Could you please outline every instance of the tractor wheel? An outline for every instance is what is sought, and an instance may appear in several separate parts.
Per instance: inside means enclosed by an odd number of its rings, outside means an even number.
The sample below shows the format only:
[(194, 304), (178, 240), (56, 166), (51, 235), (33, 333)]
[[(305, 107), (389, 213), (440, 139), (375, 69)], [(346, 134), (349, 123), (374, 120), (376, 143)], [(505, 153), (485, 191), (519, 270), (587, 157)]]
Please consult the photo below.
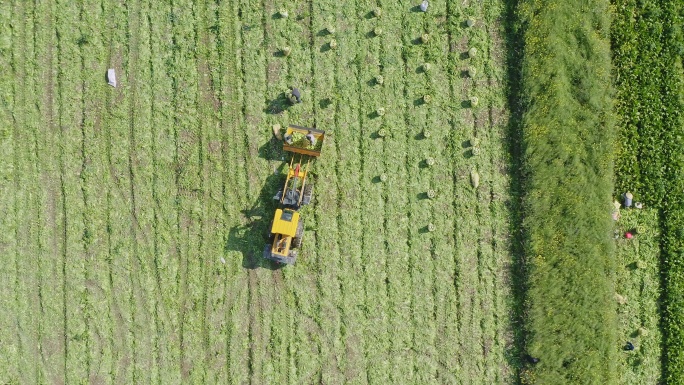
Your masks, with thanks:
[(303, 204), (309, 204), (313, 198), (313, 187), (315, 187), (311, 184), (309, 184), (304, 187), (303, 196)]
[(300, 219), (299, 224), (298, 222), (297, 230), (292, 242), (292, 248), (299, 248), (301, 247), (304, 230), (304, 227), (303, 220)]
[(296, 232), (295, 237), (300, 239), (303, 237), (304, 229), (304, 224), (302, 219), (300, 219), (298, 223)]
[(273, 239), (273, 235), (271, 231), (273, 227), (273, 221), (271, 221), (267, 230), (265, 234), (265, 238), (268, 239), (269, 243), (272, 243)]

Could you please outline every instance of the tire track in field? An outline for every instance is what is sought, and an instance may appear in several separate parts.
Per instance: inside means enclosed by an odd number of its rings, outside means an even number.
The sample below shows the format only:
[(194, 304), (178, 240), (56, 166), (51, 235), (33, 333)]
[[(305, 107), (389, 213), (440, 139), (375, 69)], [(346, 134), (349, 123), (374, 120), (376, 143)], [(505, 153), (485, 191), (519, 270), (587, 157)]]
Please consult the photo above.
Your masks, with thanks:
[(184, 190), (182, 170), (186, 167), (187, 155), (182, 147), (184, 139), (192, 139), (190, 134), (186, 135), (182, 128), (181, 112), (188, 112), (182, 107), (180, 95), (187, 91), (183, 88), (185, 80), (177, 71), (183, 58), (182, 52), (182, 40), (185, 36), (179, 35), (178, 29), (183, 28), (178, 15), (184, 11), (178, 9), (179, 5), (172, 0), (171, 5), (170, 17), (173, 31), (172, 42), (174, 49), (173, 76), (174, 134), (175, 193), (176, 197), (175, 203), (176, 219), (176, 244), (175, 251), (179, 264), (176, 281), (178, 289), (179, 320), (178, 318), (180, 360), (179, 365), (181, 381), (188, 381), (191, 369), (191, 364), (188, 360), (188, 339), (186, 327), (188, 312), (188, 279), (189, 259), (182, 246), (184, 235), (188, 235), (185, 242), (190, 242), (190, 220), (184, 215), (182, 203)]
[[(112, 357), (110, 371), (113, 382), (121, 381), (118, 373), (125, 371), (130, 363), (128, 356), (125, 352), (127, 340), (123, 313), (116, 298), (113, 294), (115, 291), (114, 274), (115, 267), (114, 262), (119, 246), (114, 244), (112, 237), (113, 231), (107, 231), (108, 287), (108, 292), (112, 294), (109, 298), (109, 322), (111, 326), (109, 344), (112, 348)], [(112, 215), (114, 208), (113, 198), (115, 194), (121, 191), (117, 173), (113, 166), (112, 135), (111, 123), (114, 119), (108, 119), (113, 115), (112, 111), (117, 101), (117, 92), (107, 92), (105, 98), (105, 116), (102, 120), (102, 125), (106, 127), (106, 158), (110, 183), (107, 184), (107, 216), (106, 221), (107, 229), (114, 229), (114, 223)], [(108, 42), (108, 48), (107, 63), (113, 68), (122, 68), (120, 55), (116, 55), (114, 49), (115, 35), (107, 32), (117, 29), (114, 19), (108, 19), (109, 23), (107, 30), (102, 32), (103, 42)], [(102, 0), (101, 7), (104, 14), (109, 10), (110, 0)], [(121, 345), (121, 352), (116, 348)]]
[[(197, 106), (202, 116), (215, 116), (218, 111), (218, 106), (213, 94), (209, 76), (208, 53), (212, 48), (209, 39), (208, 30), (205, 19), (206, 15), (206, 0), (201, 0), (194, 13), (196, 35), (195, 33), (196, 46), (201, 48), (196, 50), (196, 65), (198, 76)], [(200, 181), (199, 186), (202, 210), (199, 220), (199, 256), (207, 256), (207, 246), (210, 236), (204, 236), (207, 232), (208, 214), (207, 208), (210, 203), (209, 189), (207, 181), (207, 175), (209, 171), (209, 162), (206, 151), (208, 139), (208, 130), (207, 123), (209, 118), (198, 119), (198, 148)], [(202, 381), (207, 383), (208, 370), (211, 366), (212, 357), (211, 353), (208, 320), (208, 291), (211, 280), (209, 274), (208, 264), (213, 261), (209, 259), (200, 260), (201, 291), (200, 314), (200, 324), (201, 344), (204, 351), (204, 360)]]
[[(492, 248), (493, 262), (490, 268), (492, 278), (493, 292), (492, 298), (494, 311), (493, 316), (494, 335), (493, 348), (494, 354), (491, 366), (498, 366), (494, 376), (497, 382), (510, 381), (516, 377), (509, 358), (512, 332), (509, 316), (512, 312), (511, 308), (507, 306), (504, 299), (511, 297), (512, 293), (506, 278), (512, 259), (509, 241), (510, 235), (508, 230), (511, 214), (504, 206), (503, 199), (509, 197), (510, 180), (506, 174), (505, 157), (496, 154), (504, 154), (506, 150), (504, 130), (507, 124), (508, 114), (504, 109), (505, 101), (505, 93), (494, 91), (503, 88), (499, 84), (495, 74), (490, 74), (487, 80), (487, 87), (497, 94), (487, 111), (490, 136), (493, 149), (491, 159), (492, 188), (490, 194), (490, 213), (492, 220)], [(505, 68), (503, 56), (504, 44), (499, 32), (497, 20), (488, 20), (486, 30), (486, 38), (492, 48), (486, 53), (494, 69)], [(492, 0), (491, 4), (484, 4), (492, 9), (498, 5), (500, 9), (499, 13), (502, 17), (505, 9), (497, 2)]]
[[(55, 127), (54, 94), (54, 60), (55, 54), (54, 50), (55, 44), (54, 11), (48, 2), (45, 6), (46, 11), (43, 15), (44, 23), (40, 24), (39, 18), (35, 17), (36, 23), (33, 27), (46, 35), (46, 55), (39, 61), (43, 62), (45, 90), (42, 103), (44, 122), (42, 133), (46, 144), (40, 160), (46, 165), (41, 177), (43, 187), (46, 191), (46, 217), (48, 232), (51, 236), (47, 246), (47, 250), (52, 250), (53, 256), (59, 255), (58, 216), (58, 190), (55, 184), (57, 179), (47, 171), (55, 167), (53, 159), (46, 159), (48, 147), (58, 142), (54, 137), (56, 131)], [(49, 338), (41, 340), (41, 354), (45, 363), (54, 357), (53, 362), (63, 360), (64, 364), (61, 368), (58, 364), (51, 365), (54, 371), (49, 371), (45, 376), (55, 382), (64, 382), (66, 374), (65, 370), (66, 358), (66, 347), (64, 323), (59, 323), (56, 319), (54, 324), (46, 326), (41, 322), (40, 329), (52, 330), (57, 329)], [(42, 315), (40, 319), (46, 319), (45, 314), (58, 307), (56, 298), (60, 296), (58, 288), (53, 295), (51, 290), (47, 298), (54, 297), (54, 304), (47, 303), (41, 303)], [(49, 275), (50, 281), (57, 282), (58, 276), (57, 258), (52, 258), (54, 270)], [(40, 41), (37, 31), (34, 39), (36, 43)], [(65, 286), (60, 286), (63, 293)], [(38, 23), (43, 27), (38, 29)]]
[[(330, 243), (336, 245), (330, 251), (336, 251), (336, 255), (340, 256), (336, 261), (334, 277), (329, 280), (334, 282), (334, 289), (331, 293), (331, 300), (335, 301), (335, 323), (325, 330), (335, 329), (333, 336), (325, 335), (331, 343), (327, 348), (331, 355), (321, 360), (321, 367), (320, 378), (335, 378), (343, 382), (344, 375), (340, 360), (340, 351), (345, 347), (335, 343), (342, 340), (342, 333), (341, 326), (344, 322), (345, 314), (342, 303), (344, 294), (342, 282), (340, 276), (340, 271), (344, 271), (343, 257), (343, 241), (340, 235), (344, 233), (341, 219), (343, 211), (340, 203), (345, 193), (340, 186), (340, 175), (344, 175), (341, 165), (341, 147), (337, 135), (345, 125), (341, 118), (341, 98), (336, 96), (333, 120), (333, 128), (327, 136), (329, 141), (333, 140), (333, 146), (327, 146), (335, 151), (333, 157), (335, 162), (329, 175), (330, 180), (322, 183), (329, 183), (331, 190), (329, 201), (325, 203), (321, 202), (321, 206), (329, 204), (335, 214), (330, 221), (335, 232)], [(332, 89), (337, 93), (341, 84), (339, 79), (342, 63), (338, 60), (334, 60), (334, 72)], [(332, 271), (333, 264), (322, 264), (326, 272)], [(338, 30), (346, 32), (347, 28), (346, 24), (336, 26)], [(338, 16), (341, 11), (334, 7), (333, 13)], [(325, 222), (319, 215), (318, 222)], [(337, 1), (334, 5), (339, 6)], [(335, 16), (336, 22), (340, 23)], [(344, 135), (340, 135), (341, 140)], [(324, 318), (324, 314), (319, 315)], [(333, 182), (333, 173), (335, 177)]]
[[(64, 332), (63, 338), (64, 350), (64, 360), (63, 365), (64, 381), (67, 382), (69, 348), (68, 331), (67, 289), (67, 242), (68, 216), (66, 204), (66, 189), (64, 177), (66, 168), (64, 157), (64, 133), (65, 127), (62, 121), (62, 107), (63, 99), (62, 90), (64, 90), (63, 81), (63, 76), (60, 76), (61, 71), (57, 71), (57, 93), (59, 122), (58, 133), (59, 152), (57, 157), (58, 159), (59, 171), (60, 213), (62, 217), (57, 229), (59, 246), (60, 248), (62, 288), (62, 325)], [(62, 39), (55, 25), (57, 59), (61, 68)]]
[[(145, 348), (146, 344), (144, 340), (147, 333), (143, 325), (149, 325), (144, 289), (142, 285), (143, 265), (141, 256), (140, 241), (146, 239), (141, 231), (138, 211), (139, 207), (135, 184), (136, 184), (136, 170), (137, 162), (135, 150), (137, 146), (136, 129), (136, 111), (138, 107), (138, 94), (137, 73), (139, 69), (140, 9), (140, 0), (131, 3), (123, 2), (128, 14), (126, 27), (127, 35), (127, 76), (126, 81), (129, 93), (127, 114), (128, 122), (128, 149), (127, 160), (128, 186), (122, 186), (122, 194), (127, 190), (131, 220), (129, 231), (132, 248), (132, 270), (129, 274), (132, 289), (129, 301), (132, 326), (129, 326), (129, 331), (132, 335), (132, 358), (133, 374), (132, 379), (134, 383), (138, 381), (149, 382), (149, 371), (140, 370), (141, 362), (147, 361), (149, 355)], [(136, 334), (135, 330), (141, 330), (142, 336)], [(147, 381), (143, 380), (139, 376), (147, 377)]]
[[(240, 195), (242, 199), (243, 208), (249, 205), (249, 191), (253, 188), (257, 188), (258, 183), (249, 166), (252, 153), (249, 136), (246, 131), (256, 124), (258, 117), (250, 114), (252, 108), (249, 96), (250, 85), (255, 81), (249, 74), (249, 66), (254, 64), (254, 60), (249, 55), (255, 51), (250, 50), (255, 44), (252, 39), (250, 32), (255, 25), (244, 23), (251, 23), (255, 18), (250, 15), (250, 10), (257, 10), (262, 6), (260, 2), (255, 1), (260, 7), (250, 5), (250, 0), (242, 0), (238, 6), (238, 12), (241, 28), (241, 41), (239, 46), (242, 47), (242, 60), (241, 73), (243, 81), (244, 102), (242, 108), (242, 114), (245, 118), (246, 130), (238, 129), (243, 134), (235, 137), (236, 152), (242, 155), (246, 173), (244, 175), (243, 187)], [(258, 275), (256, 269), (250, 269), (247, 273), (248, 287), (247, 310), (249, 322), (247, 333), (248, 338), (247, 361), (247, 381), (251, 384), (260, 384), (262, 377), (262, 369), (259, 365), (261, 358), (259, 354), (263, 339), (262, 325), (263, 317), (262, 304), (260, 300), (260, 287)], [(252, 250), (247, 252), (251, 254), (247, 256), (253, 266), (258, 266), (259, 256), (252, 254)], [(237, 151), (241, 144), (246, 151)]]
[[(235, 171), (233, 177), (226, 173), (224, 177), (223, 202), (235, 202), (240, 207), (247, 207), (248, 203), (246, 197), (248, 181), (246, 176), (243, 172), (247, 159), (245, 154), (239, 150), (245, 142), (244, 131), (238, 127), (244, 127), (246, 118), (245, 71), (245, 53), (243, 48), (245, 44), (245, 29), (240, 0), (232, 0), (228, 12), (230, 20), (235, 22), (228, 24), (227, 29), (232, 27), (235, 34), (232, 42), (229, 37), (226, 41), (226, 54), (221, 57), (221, 63), (227, 62), (234, 65), (230, 74), (235, 81), (235, 89), (228, 89), (228, 82), (222, 83), (222, 90), (221, 95), (225, 97), (222, 112), (222, 125), (224, 132), (223, 148), (224, 164)], [(228, 358), (228, 370), (235, 382), (246, 382), (250, 381), (251, 350), (247, 347), (241, 348), (249, 343), (251, 334), (251, 326), (247, 324), (242, 316), (249, 302), (249, 274), (244, 274), (242, 269), (235, 271), (232, 278), (243, 285), (245, 294), (237, 297), (228, 314), (231, 318), (229, 325), (237, 325), (231, 332), (226, 345), (226, 354)], [(233, 229), (244, 225), (244, 218), (238, 215), (234, 216), (232, 207), (225, 204), (226, 214), (232, 216)], [(242, 254), (242, 258), (250, 267), (255, 265), (255, 256)], [(234, 63), (227, 58), (232, 56), (232, 52), (238, 52)], [(237, 124), (232, 124), (233, 115), (238, 118)], [(230, 246), (230, 232), (225, 245)], [(229, 147), (231, 153), (229, 157)]]
[[(24, 22), (15, 22), (10, 35), (11, 43), (8, 60), (8, 72), (11, 71), (14, 81), (8, 92), (11, 96), (11, 127), (5, 128), (11, 132), (12, 150), (12, 158), (6, 161), (11, 164), (13, 188), (12, 201), (12, 211), (14, 222), (14, 278), (12, 283), (13, 289), (11, 296), (14, 301), (14, 308), (12, 312), (14, 317), (16, 342), (16, 354), (9, 358), (15, 360), (18, 373), (17, 381), (29, 382), (31, 363), (38, 360), (30, 358), (36, 354), (35, 349), (37, 342), (32, 340), (37, 337), (32, 333), (31, 311), (29, 305), (34, 302), (32, 286), (29, 277), (31, 276), (25, 263), (32, 261), (22, 254), (34, 252), (30, 246), (31, 234), (30, 228), (32, 221), (28, 221), (30, 206), (25, 191), (33, 187), (29, 182), (28, 171), (26, 166), (29, 149), (24, 147), (28, 144), (23, 127), (29, 124), (27, 117), (29, 104), (27, 100), (26, 83), (26, 51), (17, 49), (20, 38), (25, 36), (26, 28)], [(10, 5), (12, 14), (17, 15), (17, 19), (25, 20), (25, 10), (16, 3)], [(33, 370), (37, 370), (38, 365), (34, 365)], [(37, 377), (32, 380), (37, 382)]]
[[(43, 257), (49, 254), (45, 242), (45, 226), (48, 222), (42, 208), (37, 209), (36, 221), (41, 224), (36, 235), (38, 242), (36, 274), (38, 302), (36, 302), (38, 319), (37, 324), (38, 332), (37, 339), (38, 345), (37, 350), (41, 366), (36, 365), (37, 377), (39, 381), (46, 381), (47, 361), (45, 354), (43, 340), (45, 339), (44, 326), (44, 316), (45, 312), (43, 286), (43, 279), (42, 272), (44, 268)], [(41, 181), (43, 188), (48, 185), (45, 181), (44, 175), (45, 173), (42, 163), (43, 152), (41, 148), (44, 144), (44, 139), (41, 135), (40, 130), (37, 126), (33, 131), (33, 142), (35, 150), (34, 156), (37, 175), (37, 181)], [(38, 89), (39, 79), (38, 67), (35, 63), (41, 62), (37, 56), (38, 49), (36, 43), (38, 14), (37, 14), (35, 4), (31, 12), (31, 18), (33, 21), (33, 35), (31, 39), (34, 55), (33, 57), (35, 76), (33, 87), (34, 91)], [(37, 202), (40, 208), (46, 194), (42, 193), (42, 189), (37, 194)], [(37, 94), (35, 102), (37, 106), (45, 101), (45, 99), (41, 100)], [(26, 40), (30, 40), (27, 35)], [(36, 108), (40, 111), (40, 106)]]
[[(86, 174), (88, 166), (88, 160), (86, 146), (87, 137), (86, 130), (86, 118), (87, 114), (86, 101), (86, 79), (85, 75), (86, 69), (86, 60), (83, 46), (80, 46), (79, 52), (81, 65), (81, 119), (80, 123), (81, 139), (81, 167), (79, 179), (84, 211), (82, 217), (84, 229), (83, 244), (83, 249), (85, 260), (83, 267), (83, 274), (84, 282), (90, 282), (89, 263), (93, 258), (91, 237), (85, 235), (93, 233), (89, 228), (91, 221), (89, 209), (90, 205), (88, 196)], [(85, 372), (90, 376), (93, 357), (93, 344), (90, 337), (90, 333), (87, 333), (92, 327), (90, 299), (90, 290), (86, 285), (84, 293), (83, 308), (85, 329), (87, 337), (85, 341), (86, 355)], [(82, 2), (79, 11), (79, 22), (84, 25), (85, 6)]]
[[(366, 363), (364, 368), (365, 380), (369, 383), (386, 383), (388, 370), (387, 358), (389, 357), (388, 344), (383, 340), (386, 335), (387, 309), (387, 297), (381, 294), (382, 290), (377, 286), (384, 285), (383, 264), (387, 257), (384, 253), (384, 225), (385, 202), (382, 198), (382, 191), (372, 185), (373, 177), (384, 172), (384, 165), (376, 160), (382, 159), (383, 138), (377, 137), (377, 132), (384, 124), (386, 117), (382, 116), (374, 117), (365, 111), (358, 112), (359, 132), (359, 183), (365, 191), (359, 199), (359, 222), (363, 229), (374, 229), (370, 231), (363, 231), (361, 237), (361, 267), (363, 278), (363, 305), (365, 312), (362, 319), (363, 331), (361, 346)], [(357, 97), (359, 106), (365, 106), (368, 99), (377, 100), (378, 90), (367, 75), (379, 73), (383, 67), (379, 57), (380, 36), (374, 35), (374, 27), (379, 27), (385, 24), (381, 19), (365, 17), (358, 22), (362, 36), (358, 39), (360, 46), (356, 54), (365, 53), (364, 60), (357, 60)], [(371, 6), (364, 1), (357, 1), (357, 15), (366, 14)]]
[[(152, 270), (156, 286), (155, 304), (153, 309), (152, 309), (156, 333), (153, 339), (153, 348), (155, 352), (154, 361), (160, 372), (157, 384), (162, 385), (163, 371), (164, 366), (162, 348), (159, 341), (164, 341), (165, 337), (170, 340), (172, 336), (164, 333), (164, 323), (162, 318), (166, 309), (164, 307), (164, 289), (161, 276), (160, 269), (162, 255), (160, 241), (160, 212), (161, 210), (160, 195), (158, 190), (160, 161), (158, 154), (158, 138), (159, 132), (157, 128), (157, 95), (153, 92), (151, 96), (151, 125), (150, 129), (152, 138), (151, 143), (152, 173), (152, 198), (153, 202), (152, 209), (153, 242), (152, 240), (153, 256)], [(155, 45), (152, 15), (154, 12), (151, 2), (148, 2), (147, 14), (148, 30), (150, 37), (149, 43), (151, 55), (155, 55), (154, 49)], [(157, 83), (154, 61), (150, 59), (150, 80), (153, 84)], [(166, 314), (166, 322), (171, 324), (171, 318)]]
[(318, 116), (316, 103), (314, 106), (314, 116), (316, 127), (326, 130), (326, 144), (320, 159), (315, 166), (319, 185), (315, 189), (315, 208), (313, 215), (316, 230), (314, 243), (317, 262), (316, 288), (314, 309), (316, 316), (311, 319), (299, 318), (305, 333), (311, 341), (317, 341), (318, 359), (313, 371), (309, 375), (300, 377), (301, 382), (322, 382), (322, 378), (333, 378), (341, 381), (342, 375), (337, 357), (340, 347), (334, 342), (339, 340), (340, 330), (340, 311), (339, 296), (340, 284), (338, 274), (341, 258), (334, 261), (329, 260), (331, 255), (340, 255), (340, 239), (334, 235), (340, 231), (339, 215), (340, 211), (338, 202), (341, 193), (338, 185), (338, 161), (340, 149), (336, 136), (338, 129), (342, 127), (339, 117), (340, 101), (335, 102), (332, 96), (338, 86), (339, 61), (335, 57), (335, 51), (327, 50), (330, 39), (338, 37), (334, 34), (322, 36), (318, 39), (316, 29), (324, 27), (316, 15), (333, 15), (330, 21), (334, 27), (338, 24), (337, 13), (330, 4), (310, 2), (312, 28), (311, 29), (313, 41), (311, 49), (313, 80), (317, 95), (322, 94), (328, 98), (328, 113), (324, 116)]
[[(238, 65), (239, 55), (236, 45), (236, 40), (240, 37), (234, 32), (238, 26), (237, 12), (235, 8), (234, 0), (231, 0), (227, 6), (219, 8), (216, 15), (217, 19), (217, 46), (224, 48), (218, 51), (219, 85), (220, 124), (221, 157), (223, 166), (228, 168), (235, 156), (230, 157), (229, 153), (235, 154), (236, 146), (232, 145), (236, 130), (230, 128), (242, 126), (241, 116), (239, 107), (241, 103), (238, 82)], [(246, 291), (246, 287), (242, 285), (239, 279), (234, 279), (236, 272), (231, 276), (227, 274), (224, 280), (223, 294), (228, 298), (225, 303), (224, 321), (227, 325), (224, 349), (225, 361), (225, 378), (217, 382), (229, 383), (230, 376), (234, 373), (233, 358), (231, 347), (232, 338), (247, 334), (238, 332), (234, 322), (230, 318), (239, 303), (238, 299), (242, 297), (242, 291)], [(239, 196), (237, 191), (231, 191), (232, 181), (231, 174), (223, 171), (221, 181), (222, 213), (224, 219), (230, 218), (233, 214), (229, 209), (228, 204), (234, 196)], [(229, 239), (229, 220), (224, 220), (223, 244), (227, 246)], [(233, 282), (232, 290), (229, 290), (228, 281)], [(220, 21), (228, 18), (227, 25)], [(229, 87), (231, 80), (233, 87)], [(235, 356), (242, 357), (241, 353)], [(233, 53), (238, 53), (237, 58)], [(225, 269), (226, 274), (229, 269)]]
[(356, 61), (365, 59), (365, 53), (358, 52), (356, 44), (364, 36), (356, 20), (360, 15), (360, 7), (357, 1), (351, 8), (337, 1), (337, 14), (341, 15), (345, 23), (340, 29), (340, 42), (337, 49), (343, 59), (349, 61), (338, 66), (337, 78), (338, 90), (345, 101), (339, 104), (336, 142), (339, 147), (338, 175), (340, 226), (338, 236), (342, 274), (340, 274), (341, 316), (340, 332), (344, 353), (338, 364), (346, 381), (367, 383), (366, 373), (367, 365), (363, 352), (364, 322), (363, 286), (359, 284), (362, 280), (361, 245), (363, 233), (359, 222), (361, 213), (357, 203), (361, 198), (362, 192), (359, 186), (361, 182), (359, 152), (361, 140), (360, 135), (359, 114), (364, 113), (358, 103), (359, 84), (354, 80), (358, 78), (359, 65)]
[[(267, 332), (264, 362), (270, 362), (272, 366), (271, 375), (263, 380), (270, 382), (286, 382), (289, 374), (290, 348), (285, 353), (283, 348), (292, 338), (292, 311), (288, 311), (290, 307), (284, 299), (291, 296), (283, 281), (283, 275), (281, 270), (275, 270), (269, 276), (260, 276), (268, 281), (269, 295), (266, 301), (272, 309), (268, 314), (268, 319), (264, 318), (264, 328)], [(273, 103), (269, 98), (279, 99), (282, 91), (286, 88), (284, 77), (291, 71), (287, 60), (294, 60), (291, 56), (299, 56), (299, 50), (295, 50), (290, 57), (276, 57), (276, 55), (265, 55), (264, 66), (265, 91), (264, 96), (264, 106), (270, 107)], [(285, 23), (282, 18), (273, 18), (272, 15), (277, 14), (273, 0), (262, 0), (260, 4), (261, 14), (260, 26), (263, 31), (263, 50), (267, 53), (276, 52), (274, 41), (282, 40), (281, 36), (287, 37), (290, 28), (294, 23)], [(267, 112), (263, 125), (268, 126), (276, 122), (282, 122), (280, 107), (276, 107)], [(273, 151), (275, 146), (280, 145), (271, 134), (264, 156), (277, 157), (278, 152)], [(271, 167), (276, 170), (276, 164), (281, 162), (277, 159), (268, 159), (269, 175)], [(273, 212), (265, 212), (260, 221), (268, 221)], [(264, 183), (262, 189), (267, 188), (268, 184)], [(268, 132), (264, 126), (261, 132)], [(266, 202), (260, 202), (256, 205), (262, 205)], [(268, 176), (266, 181), (274, 177)], [(303, 221), (308, 219), (303, 215)], [(284, 182), (278, 179), (278, 183)], [(271, 28), (275, 24), (276, 28)]]
[[(495, 152), (488, 153), (478, 161), (478, 168), (485, 179), (477, 192), (477, 206), (476, 211), (478, 218), (478, 291), (480, 314), (480, 344), (482, 348), (481, 355), (484, 368), (482, 374), (486, 382), (496, 382), (501, 380), (498, 370), (495, 347), (496, 339), (496, 313), (498, 309), (495, 302), (496, 288), (495, 281), (498, 273), (491, 268), (498, 262), (492, 246), (495, 223), (491, 212), (494, 171), (492, 165), (492, 158)], [(490, 123), (489, 114), (491, 107), (491, 101), (487, 100), (486, 108), (472, 110), (476, 135), (487, 145), (485, 149), (500, 149), (495, 147), (492, 132), (497, 129)], [(482, 70), (483, 74), (472, 81), (471, 90), (472, 94), (491, 94), (492, 90), (488, 85), (491, 81), (487, 71)], [(489, 46), (488, 23), (485, 22), (475, 28), (470, 40), (469, 47), (481, 44)], [(482, 54), (470, 59), (471, 65), (475, 65), (486, 70), (482, 57), (487, 61), (489, 52), (483, 49)], [(482, 13), (481, 8), (476, 6), (476, 13), (479, 17)], [(478, 79), (484, 76), (488, 79), (483, 81)]]
[[(459, 295), (459, 312), (461, 316), (459, 324), (459, 335), (463, 336), (461, 343), (459, 361), (464, 371), (464, 378), (481, 378), (485, 366), (482, 362), (482, 352), (480, 345), (482, 328), (478, 310), (481, 304), (480, 285), (481, 277), (479, 267), (481, 252), (479, 240), (482, 226), (478, 199), (479, 192), (475, 189), (470, 189), (470, 170), (481, 171), (476, 159), (470, 158), (456, 161), (459, 166), (459, 176), (461, 180), (455, 187), (456, 191), (460, 190), (462, 203), (456, 205), (461, 208), (457, 212), (463, 212), (460, 218), (463, 223), (469, 222), (471, 226), (457, 226), (461, 251), (461, 270), (460, 281), (462, 285)], [(470, 27), (455, 44), (455, 58), (461, 55), (461, 61), (456, 61), (457, 68), (462, 69), (468, 64), (463, 61), (462, 53), (468, 51), (468, 42), (474, 33), (474, 29), (479, 27), (479, 22), (475, 27)], [(457, 143), (465, 139), (474, 137), (476, 124), (473, 112), (469, 109), (461, 114), (462, 122), (467, 131), (458, 139)], [(474, 81), (471, 77), (460, 75), (463, 79), (460, 83), (455, 97), (462, 99), (470, 95)]]

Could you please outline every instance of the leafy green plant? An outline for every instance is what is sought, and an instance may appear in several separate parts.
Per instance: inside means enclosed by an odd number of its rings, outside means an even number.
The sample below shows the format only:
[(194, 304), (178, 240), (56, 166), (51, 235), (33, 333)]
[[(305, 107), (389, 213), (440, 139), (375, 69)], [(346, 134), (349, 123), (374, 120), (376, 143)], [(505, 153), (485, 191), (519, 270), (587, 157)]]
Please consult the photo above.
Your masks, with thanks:
[[(663, 331), (664, 335), (663, 380), (669, 384), (678, 384), (684, 376), (684, 261), (681, 257), (684, 253), (684, 210), (681, 203), (684, 199), (684, 158), (682, 150), (684, 146), (684, 103), (681, 96), (684, 92), (684, 78), (682, 70), (682, 2), (672, 0), (650, 1), (638, 5), (634, 0), (615, 0), (616, 8), (627, 12), (616, 12), (611, 30), (616, 96), (616, 109), (620, 128), (616, 164), (616, 191), (636, 190), (647, 207), (657, 208), (661, 214), (662, 237), (659, 244), (662, 253), (663, 295)], [(646, 236), (654, 229), (649, 227)]]

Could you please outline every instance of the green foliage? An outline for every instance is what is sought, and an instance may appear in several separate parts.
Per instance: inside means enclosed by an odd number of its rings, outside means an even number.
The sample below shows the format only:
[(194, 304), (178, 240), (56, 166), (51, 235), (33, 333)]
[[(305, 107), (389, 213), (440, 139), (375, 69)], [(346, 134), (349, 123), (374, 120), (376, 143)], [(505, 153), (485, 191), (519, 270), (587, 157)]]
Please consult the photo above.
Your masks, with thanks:
[(663, 236), (661, 240), (662, 268), (664, 279), (664, 374), (666, 383), (678, 384), (684, 376), (684, 235), (682, 231), (684, 227), (684, 137), (684, 77), (682, 67), (682, 45), (684, 41), (681, 17), (684, 6), (681, 1), (671, 0), (657, 1), (615, 0), (615, 7), (621, 11), (616, 13), (614, 25), (611, 31), (616, 83), (616, 109), (619, 116), (620, 138), (618, 142), (616, 167), (617, 191), (637, 191), (647, 205), (660, 210)]
[(612, 144), (614, 139), (611, 111), (610, 57), (607, 34), (609, 23), (609, 2), (604, 0), (591, 2), (554, 0), (550, 1), (527, 0), (520, 3), (519, 12), (525, 29), (522, 86), (524, 100), (523, 133), (526, 176), (524, 202), (528, 287), (525, 325), (528, 333), (527, 348), (531, 356), (540, 358), (540, 363), (527, 369), (528, 374), (538, 384), (616, 384), (616, 324), (613, 281), (615, 272), (609, 210), (612, 191)]

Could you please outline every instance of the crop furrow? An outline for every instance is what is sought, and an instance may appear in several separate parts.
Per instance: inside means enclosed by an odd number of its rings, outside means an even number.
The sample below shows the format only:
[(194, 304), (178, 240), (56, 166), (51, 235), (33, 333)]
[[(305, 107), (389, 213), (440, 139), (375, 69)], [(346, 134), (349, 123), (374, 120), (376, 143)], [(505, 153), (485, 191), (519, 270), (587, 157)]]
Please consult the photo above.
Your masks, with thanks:
[[(12, 183), (12, 193), (6, 194), (13, 207), (5, 211), (13, 222), (7, 230), (14, 238), (4, 247), (13, 249), (14, 258), (7, 256), (7, 264), (12, 266), (12, 274), (8, 274), (6, 280), (12, 284), (11, 292), (2, 294), (13, 299), (13, 304), (6, 309), (13, 317), (13, 325), (8, 328), (12, 335), (8, 339), (8, 345), (14, 348), (9, 357), (14, 362), (9, 365), (14, 367), (9, 370), (17, 382), (29, 382), (36, 381), (36, 371), (31, 364), (37, 343), (32, 304), (37, 298), (32, 274), (21, 274), (34, 269), (32, 257), (36, 252), (31, 241), (32, 223), (21, 219), (27, 217), (33, 208), (31, 204), (32, 171), (27, 127), (34, 123), (29, 117), (26, 84), (29, 79), (26, 72), (26, 51), (20, 42), (26, 34), (26, 25), (22, 22), (16, 22), (8, 33), (11, 37), (13, 43), (7, 49), (7, 69), (14, 81), (6, 85), (6, 104), (2, 107), (11, 109), (11, 115), (3, 129), (1, 140), (8, 142), (6, 147), (12, 147), (5, 159), (9, 173), (4, 176), (5, 180)], [(21, 5), (16, 3), (11, 5), (11, 12), (20, 15), (23, 22), (25, 10)]]

